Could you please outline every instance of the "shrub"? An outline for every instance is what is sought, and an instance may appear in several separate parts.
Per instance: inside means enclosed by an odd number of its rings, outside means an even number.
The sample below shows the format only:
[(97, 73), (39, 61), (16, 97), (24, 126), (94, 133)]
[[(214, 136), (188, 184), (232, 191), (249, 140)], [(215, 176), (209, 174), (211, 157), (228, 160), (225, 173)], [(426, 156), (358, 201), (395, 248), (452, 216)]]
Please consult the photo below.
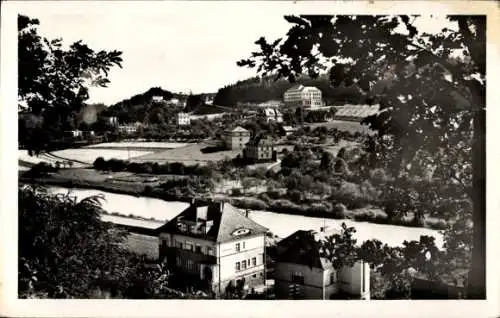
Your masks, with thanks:
[(288, 200), (284, 199), (279, 199), (281, 200), (270, 201), (269, 205), (272, 209), (278, 212), (285, 213), (297, 213), (302, 211), (301, 207), (298, 205)]
[(240, 208), (246, 209), (259, 210), (264, 210), (268, 209), (268, 205), (263, 201), (255, 198), (243, 198), (239, 199), (234, 199), (230, 202), (236, 206)]
[(302, 192), (298, 190), (291, 190), (290, 192), (289, 190), (287, 194), (291, 201), (298, 203), (302, 201)]
[(328, 203), (312, 203), (307, 210), (310, 214), (319, 214), (319, 215), (328, 213), (332, 211), (332, 206), (327, 204)]
[(338, 203), (334, 205), (331, 212), (335, 218), (344, 219), (346, 216), (347, 209), (345, 205), (341, 203)]
[(268, 190), (266, 194), (267, 194), (269, 198), (274, 199), (275, 199), (275, 200), (280, 198), (281, 196), (281, 194), (279, 190), (275, 189), (271, 189), (269, 190)]
[(447, 229), (448, 225), (446, 221), (442, 219), (429, 219), (424, 221), (424, 225), (429, 228), (437, 230), (443, 230)]
[(231, 191), (231, 194), (234, 196), (241, 196), (242, 194), (242, 193), (241, 189), (237, 188), (233, 188)]
[(259, 193), (259, 198), (265, 202), (267, 202), (271, 201), (271, 199), (267, 193), (261, 193), (260, 195)]
[(107, 169), (107, 165), (106, 162), (103, 157), (99, 157), (94, 161), (93, 166), (96, 170), (105, 170)]

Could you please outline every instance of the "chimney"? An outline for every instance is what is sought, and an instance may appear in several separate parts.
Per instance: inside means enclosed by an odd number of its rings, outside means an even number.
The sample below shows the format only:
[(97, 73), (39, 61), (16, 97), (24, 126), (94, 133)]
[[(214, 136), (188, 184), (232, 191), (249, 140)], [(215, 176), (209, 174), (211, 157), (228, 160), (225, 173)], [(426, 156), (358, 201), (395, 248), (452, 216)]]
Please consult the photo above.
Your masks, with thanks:
[(192, 197), (190, 201), (190, 205), (196, 205), (196, 203), (197, 201), (195, 197)]

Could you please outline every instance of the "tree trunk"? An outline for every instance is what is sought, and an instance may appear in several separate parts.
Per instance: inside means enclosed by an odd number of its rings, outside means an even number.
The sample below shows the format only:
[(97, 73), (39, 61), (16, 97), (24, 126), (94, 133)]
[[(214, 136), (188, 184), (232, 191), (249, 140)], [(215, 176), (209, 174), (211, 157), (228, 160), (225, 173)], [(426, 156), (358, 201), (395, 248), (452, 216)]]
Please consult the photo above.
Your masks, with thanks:
[(474, 114), (474, 128), (473, 161), (473, 239), (472, 260), (468, 278), (467, 294), (467, 298), (472, 299), (486, 299), (486, 276), (485, 269), (486, 251), (485, 247), (486, 235), (485, 225), (486, 211), (486, 184), (485, 180), (486, 174), (486, 155), (485, 138), (486, 133), (485, 110), (481, 106)]

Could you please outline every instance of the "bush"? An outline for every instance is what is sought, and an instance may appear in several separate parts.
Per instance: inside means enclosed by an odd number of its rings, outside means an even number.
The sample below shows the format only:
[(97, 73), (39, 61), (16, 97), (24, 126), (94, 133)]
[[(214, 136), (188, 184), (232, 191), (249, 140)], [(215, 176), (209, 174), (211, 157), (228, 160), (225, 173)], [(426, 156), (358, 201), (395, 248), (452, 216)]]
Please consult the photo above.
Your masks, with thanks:
[(332, 211), (332, 206), (327, 203), (312, 203), (307, 210), (310, 214), (323, 215), (328, 213)]
[(232, 204), (238, 207), (239, 208), (245, 209), (260, 210), (264, 210), (268, 209), (268, 205), (263, 201), (255, 198), (242, 198), (240, 199), (235, 199), (231, 200)]
[(58, 170), (58, 168), (51, 165), (51, 164), (44, 162), (40, 162), (34, 166), (28, 171), (27, 175), (34, 177), (44, 176), (50, 173), (59, 171)]
[(272, 190), (268, 190), (266, 193), (268, 197), (275, 200), (280, 198), (281, 196), (281, 194), (279, 190), (273, 189)]
[(242, 194), (242, 193), (241, 189), (237, 188), (233, 188), (231, 191), (231, 194), (234, 196), (241, 196)]
[(267, 193), (261, 193), (260, 195), (259, 193), (259, 197), (262, 201), (266, 202), (270, 202), (271, 200), (271, 199)]
[(276, 200), (269, 203), (269, 205), (274, 211), (284, 213), (301, 213), (303, 210), (300, 206), (288, 200), (284, 199), (279, 199), (281, 200)]
[(428, 219), (430, 220), (425, 220), (424, 223), (425, 227), (426, 227), (437, 230), (444, 230), (448, 228), (448, 225), (446, 221), (442, 219)]
[(347, 209), (345, 205), (341, 203), (338, 203), (334, 205), (331, 212), (335, 218), (342, 219), (346, 217), (346, 215)]
[(107, 164), (103, 157), (97, 157), (93, 164), (94, 169), (99, 170), (107, 170)]
[(302, 200), (302, 192), (298, 190), (291, 190), (290, 192), (289, 190), (287, 194), (291, 201), (295, 202), (296, 203), (300, 203)]

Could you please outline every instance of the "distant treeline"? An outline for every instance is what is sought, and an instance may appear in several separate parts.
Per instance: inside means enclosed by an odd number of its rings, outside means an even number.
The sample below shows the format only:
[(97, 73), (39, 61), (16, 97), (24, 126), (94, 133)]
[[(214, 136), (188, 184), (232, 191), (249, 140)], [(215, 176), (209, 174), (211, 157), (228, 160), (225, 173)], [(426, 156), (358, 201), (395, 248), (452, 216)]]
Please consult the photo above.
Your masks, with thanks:
[(159, 164), (155, 162), (149, 162), (139, 163), (116, 159), (105, 160), (104, 158), (99, 157), (94, 161), (93, 166), (96, 170), (117, 172), (126, 171), (136, 173), (143, 173), (163, 175), (167, 174), (176, 175), (187, 175), (210, 176), (212, 172), (210, 168), (198, 165), (186, 165), (178, 162)]
[[(271, 100), (283, 99), (283, 93), (294, 85), (286, 80), (280, 80), (276, 81), (271, 77), (253, 77), (219, 89), (214, 99), (214, 104), (233, 107), (238, 103), (259, 103)], [(298, 83), (307, 86), (313, 86), (318, 88), (322, 91), (324, 101), (329, 105), (342, 105), (346, 103), (359, 104), (365, 102), (365, 95), (355, 84), (348, 87), (343, 86), (337, 87), (331, 86), (327, 76), (322, 76), (316, 79), (305, 77), (298, 78)]]

